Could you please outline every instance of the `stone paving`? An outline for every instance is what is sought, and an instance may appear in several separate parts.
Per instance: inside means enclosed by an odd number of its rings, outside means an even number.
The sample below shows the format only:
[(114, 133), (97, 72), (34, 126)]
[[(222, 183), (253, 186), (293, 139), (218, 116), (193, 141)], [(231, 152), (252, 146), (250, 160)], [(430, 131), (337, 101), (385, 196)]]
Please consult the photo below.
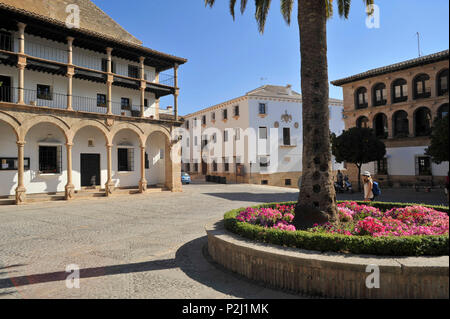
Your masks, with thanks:
[[(208, 261), (203, 252), (206, 242), (204, 225), (219, 221), (227, 210), (265, 202), (296, 200), (298, 191), (292, 189), (253, 185), (194, 184), (185, 186), (183, 193), (158, 193), (108, 199), (81, 200), (72, 202), (53, 202), (33, 204), (19, 207), (13, 206), (0, 206), (0, 298), (162, 298), (166, 299), (193, 298), (244, 298), (253, 299), (276, 298), (300, 298), (294, 295), (255, 284), (227, 271)], [(66, 284), (66, 265), (79, 265), (81, 275), (80, 288), (67, 289)], [(424, 202), (437, 203), (446, 199), (441, 193), (414, 193), (412, 198), (422, 198)], [(391, 196), (405, 194), (395, 191)]]

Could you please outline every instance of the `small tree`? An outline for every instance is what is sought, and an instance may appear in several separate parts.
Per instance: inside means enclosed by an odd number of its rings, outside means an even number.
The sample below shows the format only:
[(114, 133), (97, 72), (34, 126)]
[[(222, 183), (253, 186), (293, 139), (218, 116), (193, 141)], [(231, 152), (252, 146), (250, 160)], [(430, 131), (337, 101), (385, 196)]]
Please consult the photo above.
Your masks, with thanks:
[(431, 144), (426, 150), (425, 154), (431, 157), (433, 161), (437, 164), (447, 161), (449, 161), (449, 114), (442, 118), (438, 118), (434, 121), (433, 126), (431, 138)]
[(336, 157), (336, 161), (340, 163), (342, 162), (353, 163), (358, 167), (358, 188), (361, 192), (361, 181), (360, 177), (361, 173), (361, 168), (363, 164), (383, 159), (386, 153), (386, 148), (384, 143), (375, 136), (373, 129), (363, 128), (357, 128), (355, 127), (345, 131), (338, 138), (333, 132), (332, 137), (332, 154)]

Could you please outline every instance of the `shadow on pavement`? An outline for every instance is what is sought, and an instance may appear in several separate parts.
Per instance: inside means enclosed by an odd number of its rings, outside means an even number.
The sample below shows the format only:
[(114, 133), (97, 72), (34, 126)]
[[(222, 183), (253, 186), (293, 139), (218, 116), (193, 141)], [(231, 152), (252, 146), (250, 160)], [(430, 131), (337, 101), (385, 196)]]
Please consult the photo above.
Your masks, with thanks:
[(292, 193), (294, 192), (286, 193), (259, 193), (237, 192), (233, 193), (203, 193), (206, 195), (217, 197), (228, 200), (233, 201), (251, 202), (264, 203), (278, 202), (293, 201), (297, 201), (298, 197), (298, 192)]
[[(280, 291), (267, 289), (263, 286), (254, 283), (249, 280), (216, 265), (209, 259), (206, 251), (207, 237), (205, 236), (189, 242), (179, 248), (174, 259), (168, 259), (128, 264), (90, 268), (80, 269), (80, 279), (87, 278), (103, 277), (113, 275), (136, 273), (167, 269), (174, 269), (178, 268), (190, 278), (206, 286), (230, 296), (241, 298), (299, 298), (301, 297)], [(65, 281), (70, 274), (65, 271), (58, 272), (44, 273), (0, 279), (0, 296), (12, 294), (10, 291), (2, 291), (2, 289), (8, 289), (16, 287), (61, 281)]]

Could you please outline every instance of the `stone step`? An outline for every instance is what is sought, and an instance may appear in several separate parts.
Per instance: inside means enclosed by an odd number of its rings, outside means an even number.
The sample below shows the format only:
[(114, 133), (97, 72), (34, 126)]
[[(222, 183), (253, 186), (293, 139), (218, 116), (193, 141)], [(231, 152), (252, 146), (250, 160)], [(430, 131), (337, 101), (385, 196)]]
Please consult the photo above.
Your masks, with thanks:
[(0, 198), (0, 206), (3, 205), (15, 205), (15, 199), (7, 198)]

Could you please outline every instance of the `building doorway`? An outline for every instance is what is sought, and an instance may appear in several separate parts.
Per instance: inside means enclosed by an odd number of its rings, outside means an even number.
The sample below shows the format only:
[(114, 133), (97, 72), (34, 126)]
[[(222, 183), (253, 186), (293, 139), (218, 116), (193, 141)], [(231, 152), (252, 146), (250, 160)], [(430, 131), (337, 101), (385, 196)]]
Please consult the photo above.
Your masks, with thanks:
[(6, 76), (0, 76), (0, 102), (10, 102), (12, 101), (11, 90), (11, 78)]
[(81, 158), (81, 187), (85, 187), (100, 186), (100, 154), (80, 154)]

